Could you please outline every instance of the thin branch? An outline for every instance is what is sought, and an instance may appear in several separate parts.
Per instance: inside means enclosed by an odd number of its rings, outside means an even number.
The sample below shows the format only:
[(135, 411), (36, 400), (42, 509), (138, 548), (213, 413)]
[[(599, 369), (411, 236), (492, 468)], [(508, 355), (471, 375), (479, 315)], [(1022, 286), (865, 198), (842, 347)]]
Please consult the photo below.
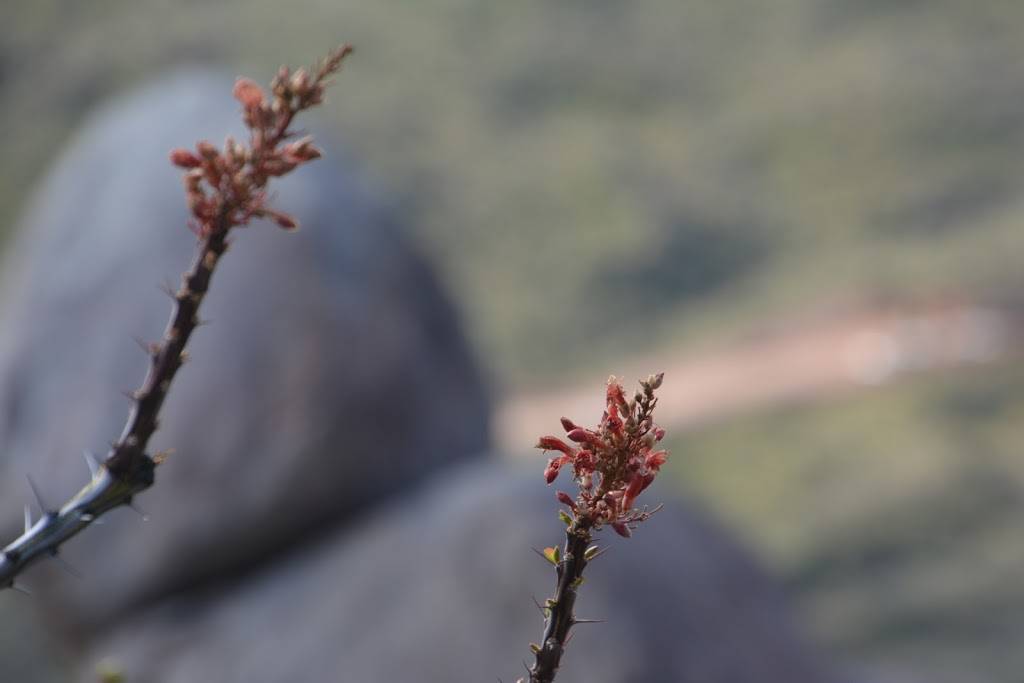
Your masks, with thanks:
[(549, 609), (546, 617), (542, 643), (534, 649), (535, 663), (529, 669), (530, 683), (550, 683), (555, 678), (573, 625), (581, 622), (573, 615), (578, 586), (582, 583), (583, 573), (588, 561), (584, 554), (591, 541), (590, 528), (573, 524), (567, 528), (563, 555), (556, 567), (557, 583), (555, 595), (548, 601)]
[(635, 527), (657, 511), (639, 510), (634, 507), (635, 499), (654, 479), (669, 455), (665, 450), (653, 450), (666, 433), (653, 423), (653, 410), (656, 403), (655, 390), (661, 386), (663, 374), (655, 374), (640, 382), (641, 390), (629, 401), (622, 386), (614, 376), (609, 379), (606, 391), (606, 408), (597, 427), (593, 429), (582, 428), (565, 416), (560, 421), (568, 440), (580, 446), (574, 446), (555, 436), (540, 436), (536, 448), (561, 454), (549, 460), (543, 476), (550, 486), (562, 470), (571, 468), (579, 491), (576, 499), (562, 491), (556, 491), (556, 500), (569, 509), (558, 512), (566, 527), (566, 540), (561, 557), (555, 547), (540, 554), (556, 565), (557, 585), (555, 596), (548, 600), (543, 638), (540, 645), (530, 644), (536, 660), (529, 670), (529, 683), (551, 683), (555, 678), (574, 625), (599, 621), (577, 618), (574, 613), (575, 602), (586, 564), (603, 553), (605, 549), (589, 545), (595, 532), (608, 525), (621, 536), (629, 537)]
[(197, 154), (180, 148), (171, 152), (171, 162), (189, 171), (185, 174), (187, 196), (193, 216), (192, 228), (200, 238), (196, 257), (173, 296), (172, 312), (160, 343), (142, 344), (151, 360), (142, 386), (130, 396), (133, 402), (124, 429), (100, 465), (87, 455), (92, 480), (59, 509), (48, 509), (31, 479), (30, 484), (43, 512), (41, 518), (33, 524), (26, 510), (24, 533), (0, 552), (0, 588), (16, 588), (15, 578), (34, 561), (44, 557), (56, 557), (61, 545), (96, 521), (103, 514), (119, 506), (133, 507), (133, 497), (153, 485), (156, 466), (164, 456), (146, 454), (148, 442), (159, 426), (159, 414), (177, 372), (186, 358), (186, 347), (194, 330), (201, 324), (198, 314), (216, 267), (227, 249), (230, 230), (260, 216), (269, 218), (285, 229), (295, 228), (295, 219), (266, 206), (264, 188), (269, 180), (321, 155), (308, 138), (279, 147), (291, 134), (288, 129), (295, 114), (321, 102), (327, 76), (337, 71), (352, 48), (346, 45), (334, 51), (317, 66), (313, 76), (301, 68), (292, 75), (283, 66), (272, 84), (273, 102), (268, 102), (259, 86), (243, 78), (236, 83), (234, 95), (243, 105), (245, 120), (251, 132), (249, 149), (229, 140), (222, 153), (206, 141), (197, 144)]
[(38, 558), (56, 555), (59, 547), (106, 512), (116, 507), (130, 505), (135, 495), (151, 486), (154, 482), (155, 462), (146, 452), (147, 443), (158, 426), (159, 413), (174, 378), (182, 363), (182, 354), (196, 326), (196, 314), (208, 290), (214, 268), (226, 249), (227, 223), (222, 221), (217, 231), (201, 241), (193, 264), (184, 276), (181, 289), (176, 293), (172, 312), (162, 340), (154, 350), (146, 376), (140, 388), (134, 394), (134, 401), (121, 437), (116, 441), (88, 484), (59, 510), (43, 508), (43, 516), (18, 539), (6, 547), (0, 555), (0, 586), (11, 587), (16, 576)]

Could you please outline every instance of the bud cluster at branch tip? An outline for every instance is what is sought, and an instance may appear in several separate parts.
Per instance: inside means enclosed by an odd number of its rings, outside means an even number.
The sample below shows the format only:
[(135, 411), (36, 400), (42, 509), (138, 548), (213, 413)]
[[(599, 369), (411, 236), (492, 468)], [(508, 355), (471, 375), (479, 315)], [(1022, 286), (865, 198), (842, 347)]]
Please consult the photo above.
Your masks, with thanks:
[(657, 447), (666, 431), (653, 422), (653, 411), (657, 403), (655, 392), (662, 384), (663, 372), (640, 381), (640, 389), (627, 401), (622, 384), (613, 376), (608, 381), (606, 393), (606, 408), (597, 427), (585, 428), (564, 417), (560, 420), (568, 441), (554, 436), (542, 436), (535, 447), (548, 451), (556, 451), (560, 454), (549, 460), (544, 473), (548, 485), (554, 482), (564, 468), (571, 466), (573, 478), (579, 488), (575, 498), (562, 491), (556, 491), (557, 500), (572, 511), (577, 528), (596, 530), (607, 523), (621, 536), (629, 537), (635, 525), (647, 519), (654, 511), (635, 508), (636, 499), (654, 480), (668, 456), (668, 452)]
[(353, 49), (347, 44), (334, 51), (311, 70), (300, 68), (293, 72), (282, 66), (272, 81), (269, 96), (255, 81), (240, 77), (234, 85), (233, 96), (242, 105), (244, 122), (249, 131), (249, 142), (246, 146), (229, 135), (221, 149), (208, 141), (198, 141), (194, 151), (183, 148), (171, 150), (169, 157), (173, 164), (185, 170), (184, 177), (188, 207), (192, 216), (190, 227), (201, 238), (247, 224), (252, 218), (268, 218), (287, 231), (298, 227), (296, 218), (268, 206), (265, 189), (269, 178), (284, 175), (297, 167), (322, 155), (309, 136), (298, 138), (288, 129), (296, 114), (322, 102), (325, 88), (329, 85), (329, 77), (340, 69), (343, 60)]

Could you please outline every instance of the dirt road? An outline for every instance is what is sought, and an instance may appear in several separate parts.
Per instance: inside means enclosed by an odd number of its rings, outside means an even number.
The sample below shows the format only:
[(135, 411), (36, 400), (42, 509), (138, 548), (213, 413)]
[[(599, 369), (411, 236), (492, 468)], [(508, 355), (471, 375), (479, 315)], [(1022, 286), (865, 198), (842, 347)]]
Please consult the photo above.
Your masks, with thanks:
[[(770, 404), (797, 401), (887, 383), (906, 374), (975, 363), (991, 362), (1016, 351), (1014, 340), (1021, 337), (1020, 317), (1009, 311), (966, 305), (943, 305), (924, 309), (862, 312), (838, 317), (729, 346), (710, 354), (690, 355), (682, 349), (677, 356), (668, 352), (638, 360), (629, 368), (617, 368), (631, 385), (639, 374), (663, 369), (667, 376), (659, 406), (660, 423), (667, 427), (687, 427)], [(540, 434), (558, 432), (557, 418), (563, 414), (585, 423), (595, 422), (603, 409), (600, 379), (586, 386), (572, 387), (548, 394), (511, 396), (497, 408), (495, 436), (498, 446), (512, 453), (524, 452)]]

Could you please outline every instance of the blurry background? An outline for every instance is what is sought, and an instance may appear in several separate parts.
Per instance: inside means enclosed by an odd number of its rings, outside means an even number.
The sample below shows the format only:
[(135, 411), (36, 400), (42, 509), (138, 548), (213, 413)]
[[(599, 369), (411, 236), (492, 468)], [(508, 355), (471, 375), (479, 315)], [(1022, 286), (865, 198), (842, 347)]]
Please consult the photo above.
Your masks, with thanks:
[[(217, 63), (266, 81), (279, 63), (304, 64), (343, 39), (358, 47), (322, 113), (374, 183), (393, 202), (441, 270), (503, 406), (497, 416), (500, 445), (521, 453), (563, 413), (594, 420), (579, 392), (595, 395), (609, 371), (634, 377), (667, 369), (664, 409), (674, 455), (669, 474), (738, 533), (788, 587), (814, 639), (841, 658), (993, 681), (1016, 681), (1024, 664), (1024, 514), (1024, 362), (1018, 350), (1024, 297), (1024, 5), (1012, 2), (783, 0), (479, 3), (466, 0), (347, 2), (161, 2), (34, 0), (0, 8), (0, 224), (7, 236), (32, 185), (94, 104), (175, 64)], [(1, 645), (25, 651), (24, 596), (0, 595)]]

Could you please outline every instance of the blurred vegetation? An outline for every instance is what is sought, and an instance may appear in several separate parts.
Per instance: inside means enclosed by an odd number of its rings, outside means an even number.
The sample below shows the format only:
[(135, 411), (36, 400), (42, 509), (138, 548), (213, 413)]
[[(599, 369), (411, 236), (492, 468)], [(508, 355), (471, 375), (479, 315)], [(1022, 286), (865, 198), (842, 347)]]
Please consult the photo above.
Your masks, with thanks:
[(926, 680), (1017, 681), (1024, 657), (1016, 643), (1024, 622), (1024, 542), (1024, 460), (1020, 459), (1024, 435), (1024, 363), (1018, 362), (981, 370), (959, 370), (837, 400), (770, 410), (677, 438), (673, 468), (685, 487), (726, 519), (788, 583), (815, 634), (854, 661), (872, 661), (914, 669)]
[[(34, 182), (91, 106), (178, 63), (223, 63), (258, 78), (281, 64), (307, 62), (341, 39), (358, 47), (324, 115), (379, 190), (405, 216), (443, 272), (493, 378), (504, 387), (529, 388), (614, 369), (618, 356), (705, 344), (815, 312), (876, 301), (916, 302), (948, 297), (1019, 305), (1024, 291), (1024, 192), (1024, 5), (1010, 2), (800, 0), (708, 2), (575, 0), (482, 3), (465, 0), (349, 2), (38, 0), (5, 5), (0, 31), (0, 228), (8, 232)], [(974, 679), (1016, 681), (1023, 660), (1014, 646), (1024, 621), (1021, 466), (1024, 366), (961, 371), (824, 404), (781, 408), (705, 429), (677, 444), (679, 477), (745, 535), (789, 582), (819, 637), (853, 657), (974, 673)]]
[(588, 370), (623, 348), (647, 349), (749, 329), (798, 308), (828, 308), (880, 297), (914, 300), (939, 293), (984, 296), (1023, 290), (1020, 162), (1024, 154), (1024, 10), (1014, 3), (809, 0), (627, 3), (596, 1), (477, 3), (462, 0), (355, 2), (232, 0), (217, 3), (39, 0), (7, 6), (0, 36), (0, 101), (7, 123), (0, 127), (0, 226), (10, 226), (34, 180), (89, 109), (105, 97), (179, 63), (223, 62), (254, 76), (271, 73), (277, 64), (306, 62), (343, 38), (358, 49), (325, 115), (379, 187), (408, 216), (425, 247), (440, 261), (494, 377), (505, 385), (528, 386)]

